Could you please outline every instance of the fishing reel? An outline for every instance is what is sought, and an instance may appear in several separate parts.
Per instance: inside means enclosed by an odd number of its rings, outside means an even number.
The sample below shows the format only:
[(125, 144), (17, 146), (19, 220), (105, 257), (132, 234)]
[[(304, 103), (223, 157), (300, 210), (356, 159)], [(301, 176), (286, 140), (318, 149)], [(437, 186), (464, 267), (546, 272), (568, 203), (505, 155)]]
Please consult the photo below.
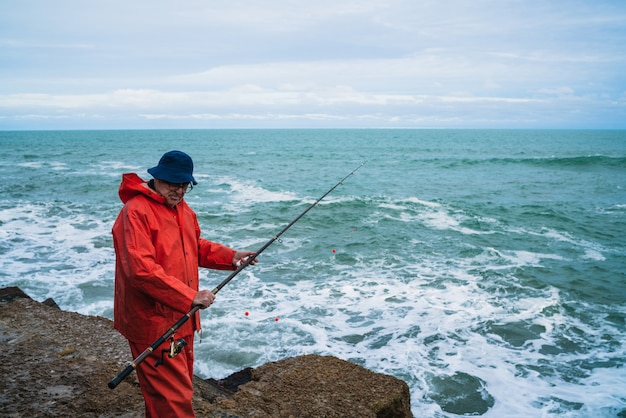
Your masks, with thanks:
[(154, 366), (157, 367), (165, 362), (164, 354), (167, 353), (169, 358), (172, 358), (179, 354), (187, 344), (186, 340), (182, 339), (175, 340), (173, 336), (170, 339), (170, 349), (163, 349), (161, 353), (161, 359), (156, 361)]

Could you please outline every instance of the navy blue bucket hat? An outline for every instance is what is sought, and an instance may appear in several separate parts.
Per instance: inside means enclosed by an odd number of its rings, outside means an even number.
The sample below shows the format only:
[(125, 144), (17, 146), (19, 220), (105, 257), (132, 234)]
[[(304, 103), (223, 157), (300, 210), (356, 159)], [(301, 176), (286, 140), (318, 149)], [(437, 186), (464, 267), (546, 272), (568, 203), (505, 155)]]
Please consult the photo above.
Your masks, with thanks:
[(189, 155), (181, 151), (174, 150), (166, 153), (161, 157), (157, 166), (147, 170), (154, 178), (171, 183), (192, 183), (194, 186), (198, 184), (193, 176), (193, 161)]

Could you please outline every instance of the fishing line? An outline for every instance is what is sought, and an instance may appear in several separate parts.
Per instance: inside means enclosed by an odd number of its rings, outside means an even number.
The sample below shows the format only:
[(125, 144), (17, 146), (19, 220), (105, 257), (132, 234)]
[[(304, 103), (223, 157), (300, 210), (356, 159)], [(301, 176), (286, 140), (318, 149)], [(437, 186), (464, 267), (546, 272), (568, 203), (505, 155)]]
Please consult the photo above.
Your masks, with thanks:
[[(244, 269), (249, 265), (284, 233), (322, 200), (346, 180), (367, 163), (367, 161), (365, 161), (338, 182), (320, 197), (305, 210), (274, 236), (252, 255), (247, 257), (237, 268), (237, 269), (212, 290), (212, 294), (216, 294)], [(176, 331), (203, 306), (195, 306), (175, 323), (171, 328), (154, 342), (142, 353), (136, 358), (124, 369), (108, 383), (108, 387), (113, 389), (136, 368), (142, 362), (155, 350), (168, 339), (173, 336)]]

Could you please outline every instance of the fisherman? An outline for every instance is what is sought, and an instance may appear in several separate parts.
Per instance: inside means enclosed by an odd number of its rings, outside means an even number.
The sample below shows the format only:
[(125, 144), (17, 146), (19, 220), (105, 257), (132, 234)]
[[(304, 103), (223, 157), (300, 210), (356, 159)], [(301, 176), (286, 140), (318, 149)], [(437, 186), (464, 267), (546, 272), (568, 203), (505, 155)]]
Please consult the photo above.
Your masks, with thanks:
[[(187, 204), (184, 197), (197, 183), (193, 175), (193, 162), (190, 156), (180, 151), (171, 151), (164, 154), (157, 165), (147, 170), (153, 179), (146, 182), (134, 173), (123, 174), (118, 194), (124, 204), (112, 229), (116, 259), (114, 308), (114, 326), (129, 342), (133, 358), (145, 351), (147, 347), (165, 333), (183, 315), (196, 306), (205, 309), (213, 303), (215, 296), (210, 290), (199, 290), (199, 267), (223, 270), (236, 270), (237, 266), (255, 252), (239, 251), (202, 238), (196, 214)], [(200, 316), (198, 311), (176, 331), (175, 340), (166, 341), (135, 369), (145, 403), (145, 417), (195, 417), (192, 402), (193, 390), (194, 332), (200, 330)], [(171, 358), (166, 354), (161, 361), (164, 351), (169, 353), (175, 341), (178, 353)]]

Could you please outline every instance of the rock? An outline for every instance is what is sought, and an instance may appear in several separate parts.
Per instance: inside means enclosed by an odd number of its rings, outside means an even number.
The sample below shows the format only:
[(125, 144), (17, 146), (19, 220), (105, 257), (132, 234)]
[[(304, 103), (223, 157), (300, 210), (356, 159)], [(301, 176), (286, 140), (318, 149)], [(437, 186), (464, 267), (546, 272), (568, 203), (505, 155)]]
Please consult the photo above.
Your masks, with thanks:
[(114, 392), (107, 388), (107, 382), (128, 359), (129, 351), (128, 345), (123, 337), (113, 330), (111, 321), (104, 318), (86, 316), (53, 308), (28, 298), (19, 298), (9, 303), (0, 303), (0, 375), (3, 379), (0, 385), (0, 410), (5, 417), (123, 417), (143, 417), (143, 400), (134, 373)]
[(30, 297), (26, 294), (18, 287), (8, 287), (0, 289), (0, 302), (10, 302), (16, 300), (14, 299), (23, 298), (30, 299)]
[(228, 412), (230, 403), (236, 402), (236, 413), (246, 416), (267, 417), (411, 417), (409, 389), (405, 382), (391, 376), (376, 373), (354, 364), (331, 356), (305, 355), (266, 364), (251, 370), (251, 381), (239, 386), (235, 394), (224, 401), (217, 399), (216, 405), (224, 405), (223, 410)]
[[(132, 418), (144, 416), (143, 400), (134, 372), (112, 391), (106, 384), (126, 366), (131, 352), (126, 341), (113, 327), (111, 320), (64, 311), (32, 300), (18, 288), (0, 289), (0, 375), (3, 379), (0, 385), (0, 412), (6, 417), (64, 417), (73, 416), (107, 418), (118, 417)], [(223, 380), (194, 378), (194, 407), (198, 417), (236, 418), (241, 417), (411, 417), (409, 389), (406, 383), (391, 376), (375, 373), (362, 367), (331, 356), (305, 355), (265, 364), (255, 369), (245, 369)]]
[(52, 307), (57, 309), (61, 309), (60, 308), (52, 298), (49, 298), (45, 300), (41, 303), (47, 306)]

